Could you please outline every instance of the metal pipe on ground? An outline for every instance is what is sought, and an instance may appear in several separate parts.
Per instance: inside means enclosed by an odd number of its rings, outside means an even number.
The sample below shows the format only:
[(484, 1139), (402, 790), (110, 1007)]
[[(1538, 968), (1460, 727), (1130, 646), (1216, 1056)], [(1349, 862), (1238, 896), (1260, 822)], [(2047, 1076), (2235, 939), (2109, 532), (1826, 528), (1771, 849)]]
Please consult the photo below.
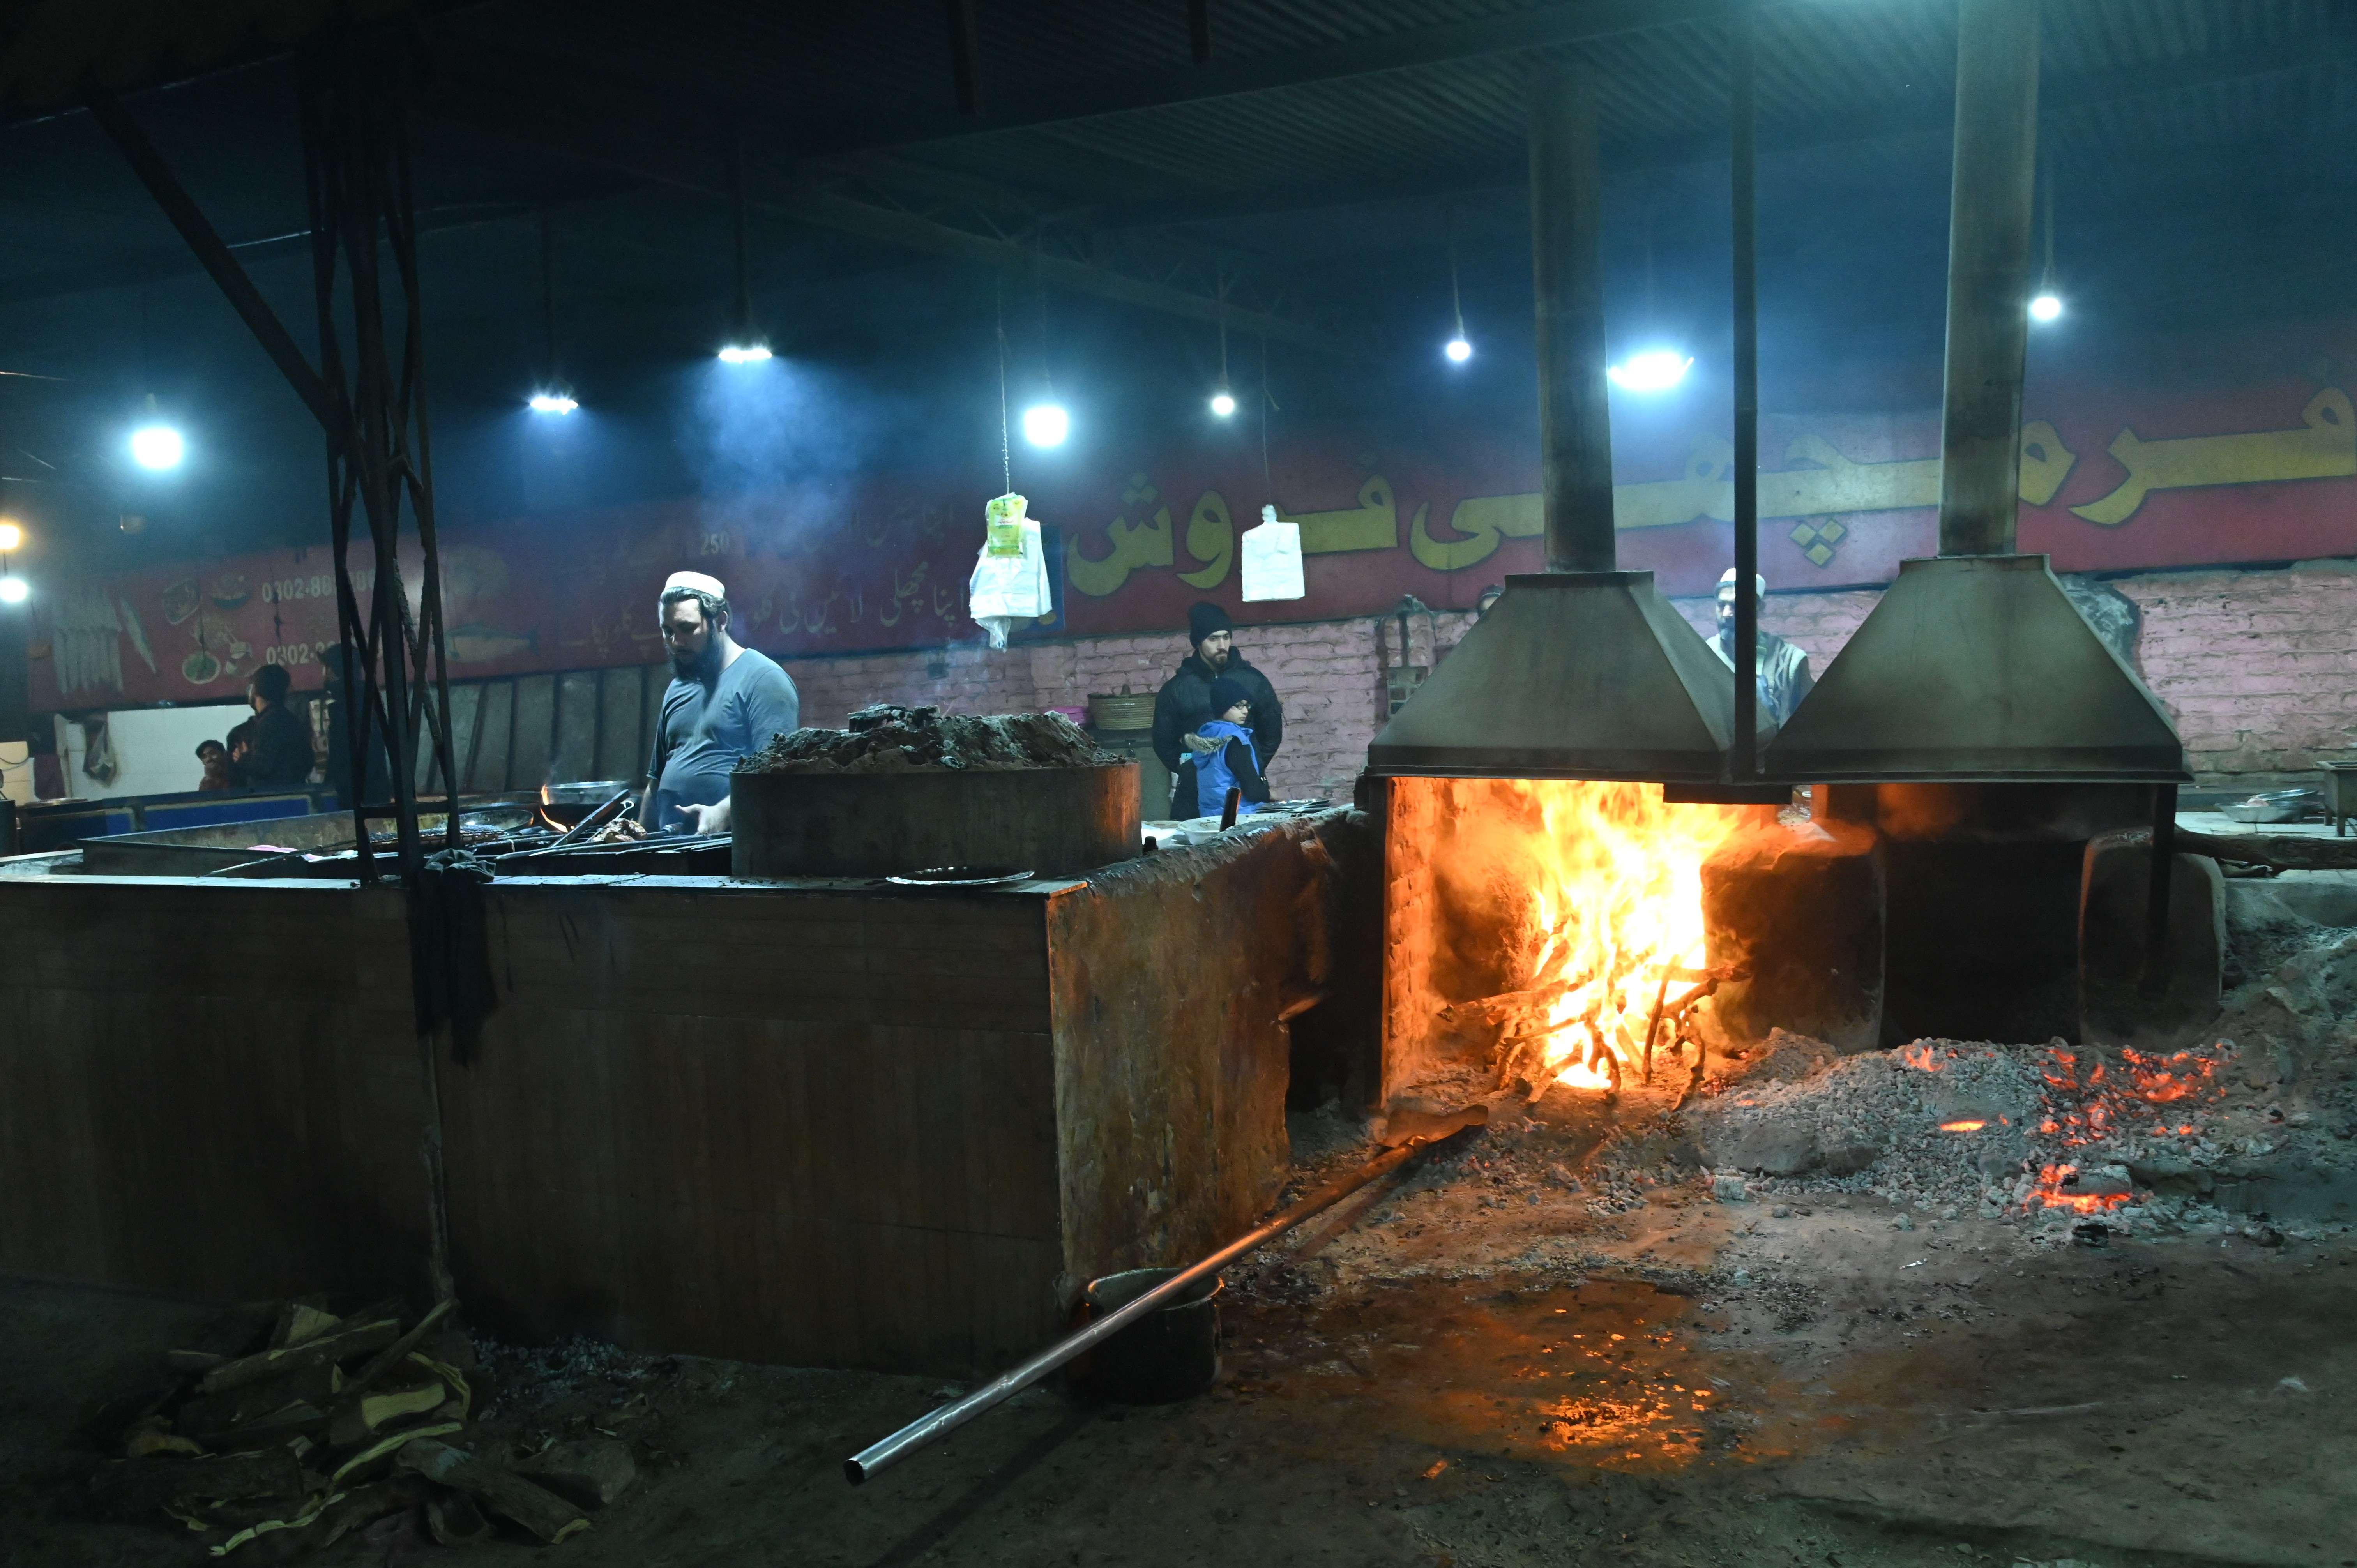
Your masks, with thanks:
[(1610, 572), (1616, 565), (1603, 276), (1599, 242), (1602, 176), (1598, 148), (1596, 78), (1584, 61), (1536, 68), (1529, 79), (1529, 138), (1545, 558), (1550, 572)]
[(845, 1461), (847, 1480), (858, 1486), (903, 1457), (1001, 1403), (1183, 1293), (1190, 1285), (1336, 1204), (1362, 1187), (1464, 1133), (1469, 1122), (1436, 1136), (1416, 1136), (1308, 1195), (1247, 1234), (1107, 1315), (1052, 1345), (982, 1388), (930, 1413)]
[(2036, 166), (2040, 37), (2039, 0), (1964, 0), (1960, 8), (1939, 537), (1942, 556), (2007, 555), (2015, 552), (2018, 487), (2018, 440), (2027, 340)]

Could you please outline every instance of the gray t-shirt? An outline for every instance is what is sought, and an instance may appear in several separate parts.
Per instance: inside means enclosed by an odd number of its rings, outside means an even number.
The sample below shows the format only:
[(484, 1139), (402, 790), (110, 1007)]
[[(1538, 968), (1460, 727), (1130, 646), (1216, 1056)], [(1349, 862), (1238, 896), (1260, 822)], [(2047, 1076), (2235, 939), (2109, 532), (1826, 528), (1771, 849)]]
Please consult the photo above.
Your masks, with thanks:
[(799, 728), (799, 696), (791, 681), (772, 659), (746, 648), (711, 682), (674, 678), (665, 693), (648, 777), (655, 779), (655, 809), (647, 825), (662, 832), (692, 825), (678, 808), (684, 804), (713, 805), (729, 798), (728, 776), (739, 759), (761, 750), (774, 735)]

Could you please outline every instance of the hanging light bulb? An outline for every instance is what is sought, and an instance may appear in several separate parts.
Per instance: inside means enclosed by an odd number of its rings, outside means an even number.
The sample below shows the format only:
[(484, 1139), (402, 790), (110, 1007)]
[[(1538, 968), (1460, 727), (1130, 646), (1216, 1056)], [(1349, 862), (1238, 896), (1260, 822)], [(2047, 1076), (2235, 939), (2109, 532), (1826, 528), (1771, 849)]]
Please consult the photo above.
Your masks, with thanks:
[(2056, 285), (2054, 264), (2053, 180), (2050, 163), (2045, 169), (2044, 189), (2045, 252), (2043, 274), (2038, 292), (2028, 304), (2028, 314), (2032, 321), (2042, 324), (2054, 322), (2063, 314), (2063, 305)]
[(178, 467), (185, 456), (185, 442), (179, 432), (168, 424), (156, 424), (141, 426), (132, 434), (129, 445), (132, 456), (143, 467), (156, 471), (168, 470)]
[(1471, 358), (1473, 350), (1466, 333), (1462, 312), (1456, 248), (1453, 240), (1453, 214), (1448, 252), (1452, 301), (1452, 310), (1455, 326), (1454, 336), (1444, 345), (1444, 355), (1453, 363), (1464, 364)]
[(767, 362), (773, 357), (767, 340), (754, 328), (749, 280), (749, 243), (744, 186), (744, 150), (740, 130), (732, 134), (729, 166), (735, 265), (735, 338), (717, 350), (716, 358), (725, 364), (740, 365)]
[(0, 578), (0, 602), (13, 605), (24, 603), (28, 596), (29, 590), (25, 579), (12, 575)]
[(1069, 435), (1070, 423), (1068, 412), (1057, 403), (1042, 403), (1028, 408), (1022, 415), (1022, 427), (1027, 440), (1035, 446), (1050, 447), (1061, 445)]
[(0, 553), (10, 553), (21, 547), (24, 537), (22, 528), (13, 521), (0, 519)]
[(541, 257), (544, 316), (544, 375), (541, 387), (527, 399), (528, 409), (538, 414), (567, 415), (579, 407), (559, 370), (554, 275), (554, 238), (552, 215), (544, 206), (540, 211)]
[(1226, 387), (1222, 386), (1215, 392), (1209, 401), (1210, 411), (1216, 416), (1223, 419), (1232, 416), (1236, 411), (1237, 402)]
[(1661, 349), (1634, 354), (1620, 364), (1608, 368), (1608, 377), (1615, 386), (1635, 392), (1656, 392), (1669, 390), (1678, 385), (1695, 360), (1672, 350)]

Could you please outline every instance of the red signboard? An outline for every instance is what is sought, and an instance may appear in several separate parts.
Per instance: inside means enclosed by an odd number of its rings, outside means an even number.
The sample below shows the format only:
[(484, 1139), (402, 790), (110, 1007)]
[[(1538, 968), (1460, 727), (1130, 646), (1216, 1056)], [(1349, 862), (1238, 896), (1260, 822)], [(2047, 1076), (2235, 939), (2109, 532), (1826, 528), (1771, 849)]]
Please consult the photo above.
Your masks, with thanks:
[[(1382, 614), (1409, 593), (1436, 607), (1470, 607), (1482, 585), (1542, 565), (1535, 456), (1523, 444), (1482, 435), (1389, 451), (1340, 435), (1281, 443), (1265, 469), (1256, 443), (1191, 443), (1016, 478), (1055, 542), (1059, 612), (1023, 637), (1176, 629), (1192, 601), (1211, 598), (1243, 623)], [(694, 567), (728, 583), (741, 639), (783, 659), (941, 645), (982, 636), (963, 608), (992, 482), (956, 476), (891, 478), (710, 509), (690, 498), (452, 532), (442, 559), (451, 674), (462, 678), (656, 661), (655, 596), (669, 572)], [(2280, 371), (2294, 348), (2271, 342), (2222, 370), (2238, 387), (2179, 390), (2033, 381), (2025, 412), (2020, 548), (2050, 553), (2059, 571), (2122, 570), (2357, 554), (2357, 423), (2334, 360), (2311, 357), (2305, 374)], [(32, 702), (41, 711), (234, 695), (259, 663), (283, 662), (308, 687), (336, 628), (331, 568), (324, 548), (254, 554), (43, 585), (35, 618)], [(1770, 417), (1762, 423), (1761, 563), (1772, 592), (1887, 583), (1903, 558), (1935, 552), (1937, 411), (1901, 413)], [(1707, 424), (1683, 436), (1624, 435), (1615, 459), (1622, 566), (1654, 571), (1670, 595), (1708, 594), (1731, 555), (1729, 445)], [(1266, 504), (1302, 527), (1306, 597), (1249, 606), (1239, 598), (1239, 541)], [(414, 591), (414, 542), (403, 553)]]

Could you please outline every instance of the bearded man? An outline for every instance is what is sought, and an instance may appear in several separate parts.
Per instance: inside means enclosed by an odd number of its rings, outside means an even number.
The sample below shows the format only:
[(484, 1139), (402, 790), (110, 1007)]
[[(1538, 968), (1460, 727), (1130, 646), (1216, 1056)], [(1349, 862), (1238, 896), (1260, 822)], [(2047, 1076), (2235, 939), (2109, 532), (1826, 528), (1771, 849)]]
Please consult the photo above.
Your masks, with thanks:
[(776, 661), (735, 641), (729, 634), (730, 608), (722, 582), (703, 574), (681, 571), (670, 576), (659, 598), (660, 625), (675, 674), (663, 697), (640, 822), (651, 831), (708, 834), (728, 831), (730, 774), (740, 760), (761, 751), (774, 736), (799, 728), (799, 693)]
[(1201, 736), (1200, 725), (1220, 716), (1212, 711), (1211, 684), (1223, 677), (1235, 682), (1247, 694), (1254, 748), (1265, 778), (1282, 741), (1283, 705), (1267, 679), (1233, 647), (1232, 620), (1220, 606), (1204, 601), (1190, 607), (1189, 618), (1189, 653), (1157, 693), (1152, 738), (1155, 752), (1173, 776), (1172, 820), (1221, 812), (1223, 800), (1198, 800), (1195, 757), (1218, 752), (1225, 742)]
[[(1761, 628), (1757, 629), (1756, 674), (1759, 711), (1764, 719), (1779, 726), (1786, 723), (1814, 685), (1808, 657), (1798, 646)], [(1713, 650), (1731, 669), (1735, 666), (1735, 622), (1738, 580), (1731, 567), (1721, 577), (1717, 592), (1717, 634), (1708, 640)], [(1765, 593), (1764, 576), (1755, 577), (1755, 605)]]

